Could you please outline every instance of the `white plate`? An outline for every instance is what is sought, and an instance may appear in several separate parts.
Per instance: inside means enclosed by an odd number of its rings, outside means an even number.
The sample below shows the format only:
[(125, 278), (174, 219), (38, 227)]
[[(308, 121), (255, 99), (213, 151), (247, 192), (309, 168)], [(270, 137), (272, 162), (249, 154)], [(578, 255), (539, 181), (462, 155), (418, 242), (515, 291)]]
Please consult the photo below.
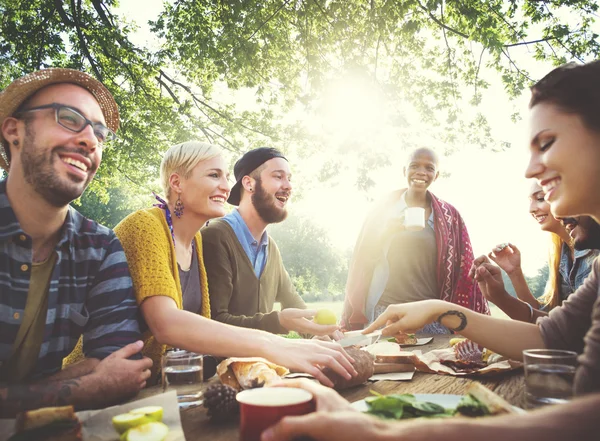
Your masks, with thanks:
[[(455, 408), (462, 399), (462, 395), (444, 394), (413, 394), (417, 400), (421, 401), (425, 401), (437, 404), (447, 409)], [(369, 409), (364, 399), (351, 403), (351, 406), (355, 409), (362, 412), (365, 412)], [(514, 410), (518, 413), (526, 413), (523, 409), (513, 406)]]

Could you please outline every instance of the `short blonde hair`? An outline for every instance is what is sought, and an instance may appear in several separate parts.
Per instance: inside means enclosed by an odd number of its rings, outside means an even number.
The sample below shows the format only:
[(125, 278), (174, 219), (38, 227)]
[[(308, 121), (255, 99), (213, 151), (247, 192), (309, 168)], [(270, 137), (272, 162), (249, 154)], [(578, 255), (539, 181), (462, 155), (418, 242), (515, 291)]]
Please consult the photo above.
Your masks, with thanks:
[(186, 179), (190, 177), (193, 170), (200, 162), (211, 159), (222, 154), (221, 148), (215, 145), (196, 141), (188, 141), (183, 143), (172, 146), (166, 151), (161, 162), (160, 175), (161, 186), (166, 197), (170, 198), (170, 176), (174, 173), (179, 174), (182, 178)]

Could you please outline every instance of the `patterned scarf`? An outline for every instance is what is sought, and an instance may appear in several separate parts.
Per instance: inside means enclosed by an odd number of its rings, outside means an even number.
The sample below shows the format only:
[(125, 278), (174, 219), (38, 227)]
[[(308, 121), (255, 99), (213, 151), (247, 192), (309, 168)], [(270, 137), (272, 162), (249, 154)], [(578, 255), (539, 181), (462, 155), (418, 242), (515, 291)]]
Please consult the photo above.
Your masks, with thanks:
[[(432, 202), (437, 250), (437, 282), (440, 299), (465, 307), (479, 313), (490, 315), (489, 306), (475, 281), (468, 277), (474, 258), (469, 236), (463, 220), (456, 208), (428, 192)], [(396, 204), (406, 189), (402, 189), (395, 192), (375, 207), (365, 222), (356, 244), (349, 270), (342, 324), (345, 329), (362, 329), (368, 320), (365, 315), (365, 304), (374, 269), (377, 263), (373, 256), (379, 255), (374, 248), (381, 243), (381, 221), (386, 218), (386, 211)]]

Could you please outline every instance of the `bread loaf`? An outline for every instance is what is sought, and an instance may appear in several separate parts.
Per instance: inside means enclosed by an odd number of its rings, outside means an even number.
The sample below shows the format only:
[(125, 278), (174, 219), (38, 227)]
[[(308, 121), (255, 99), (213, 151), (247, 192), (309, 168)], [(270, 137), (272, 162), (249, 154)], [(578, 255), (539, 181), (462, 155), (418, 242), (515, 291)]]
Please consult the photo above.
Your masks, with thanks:
[(365, 383), (374, 373), (374, 359), (373, 355), (356, 347), (352, 346), (344, 349), (354, 360), (354, 367), (358, 373), (358, 375), (348, 380), (341, 376), (330, 368), (326, 366), (323, 370), (323, 373), (332, 381), (336, 390), (342, 390)]

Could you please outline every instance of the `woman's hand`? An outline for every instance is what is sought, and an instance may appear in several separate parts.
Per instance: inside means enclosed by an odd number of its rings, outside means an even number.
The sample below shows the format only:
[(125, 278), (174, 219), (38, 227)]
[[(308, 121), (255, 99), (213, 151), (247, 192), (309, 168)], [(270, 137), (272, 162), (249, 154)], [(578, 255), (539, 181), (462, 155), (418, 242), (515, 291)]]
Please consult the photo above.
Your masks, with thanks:
[(369, 326), (363, 331), (363, 335), (372, 332), (384, 326), (382, 334), (386, 336), (392, 336), (400, 332), (413, 332), (434, 321), (440, 315), (441, 311), (448, 309), (447, 303), (440, 300), (425, 300), (412, 303), (389, 305), (383, 314), (382, 314)]
[(281, 387), (301, 388), (310, 392), (314, 397), (316, 404), (316, 411), (330, 412), (345, 411), (355, 411), (347, 400), (340, 395), (334, 390), (330, 388), (322, 386), (314, 381), (304, 378), (298, 378), (300, 379), (284, 380), (270, 386)]
[(339, 325), (321, 325), (312, 321), (313, 317), (317, 314), (317, 310), (311, 310), (295, 308), (286, 308), (278, 313), (280, 325), (290, 331), (295, 331), (299, 333), (316, 335), (321, 336), (333, 336), (339, 329)]
[(477, 282), (480, 289), (485, 298), (499, 307), (501, 303), (509, 295), (505, 289), (500, 268), (489, 263), (484, 263), (476, 268), (474, 277)]
[(510, 276), (521, 271), (521, 256), (520, 252), (516, 246), (510, 243), (497, 245), (488, 255), (488, 257)]
[(324, 375), (321, 369), (326, 366), (330, 368), (346, 379), (350, 379), (358, 374), (352, 364), (354, 361), (344, 350), (338, 343), (317, 340), (293, 339), (287, 339), (278, 337), (278, 344), (271, 344), (267, 350), (268, 354), (264, 357), (273, 362), (282, 365), (295, 372), (303, 372), (311, 375), (324, 385), (332, 387), (333, 383)]

